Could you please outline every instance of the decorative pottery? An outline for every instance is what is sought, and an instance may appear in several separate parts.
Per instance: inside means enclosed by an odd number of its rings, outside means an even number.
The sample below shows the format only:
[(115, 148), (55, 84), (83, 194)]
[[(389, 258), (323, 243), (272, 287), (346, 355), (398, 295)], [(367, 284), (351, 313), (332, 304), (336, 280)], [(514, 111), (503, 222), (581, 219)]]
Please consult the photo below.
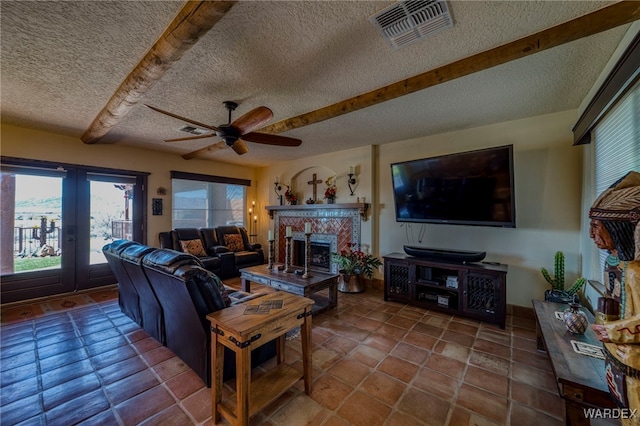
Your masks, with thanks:
[(561, 290), (555, 290), (549, 289), (545, 291), (545, 301), (548, 302), (560, 303), (565, 304), (576, 303), (578, 299), (577, 300), (577, 295), (570, 295), (567, 291)]
[(586, 316), (584, 312), (580, 309), (581, 305), (577, 303), (571, 303), (569, 308), (564, 311), (563, 318), (565, 325), (570, 332), (574, 334), (584, 334), (588, 326), (588, 321)]
[(337, 289), (341, 292), (346, 293), (356, 293), (363, 292), (365, 289), (364, 281), (361, 274), (346, 274), (340, 273), (338, 283)]

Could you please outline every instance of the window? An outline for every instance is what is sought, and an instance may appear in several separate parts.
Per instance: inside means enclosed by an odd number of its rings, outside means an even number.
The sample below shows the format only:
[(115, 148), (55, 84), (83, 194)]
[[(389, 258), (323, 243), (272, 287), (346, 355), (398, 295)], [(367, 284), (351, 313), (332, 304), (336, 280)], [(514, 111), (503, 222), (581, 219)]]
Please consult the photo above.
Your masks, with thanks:
[[(629, 171), (640, 171), (640, 80), (627, 93), (605, 116), (594, 128), (592, 132), (594, 155), (594, 170), (593, 201), (600, 194)], [(591, 276), (601, 280), (602, 266), (607, 255), (606, 251), (597, 249), (594, 245), (590, 258), (592, 261)]]
[(172, 214), (172, 228), (185, 228), (214, 227), (226, 225), (244, 226), (246, 198), (246, 186), (249, 181), (212, 176), (192, 174), (177, 172), (172, 172), (172, 203), (173, 207)]
[(574, 145), (589, 144), (584, 154), (582, 222), (580, 244), (583, 257), (582, 275), (590, 279), (601, 281), (604, 261), (607, 253), (599, 251), (589, 236), (589, 225), (588, 212), (596, 197), (612, 184), (631, 170), (640, 171), (640, 69), (637, 64), (640, 57), (640, 32), (631, 29), (620, 45), (627, 44), (622, 53), (611, 64), (611, 70), (601, 83), (573, 128), (574, 138)]

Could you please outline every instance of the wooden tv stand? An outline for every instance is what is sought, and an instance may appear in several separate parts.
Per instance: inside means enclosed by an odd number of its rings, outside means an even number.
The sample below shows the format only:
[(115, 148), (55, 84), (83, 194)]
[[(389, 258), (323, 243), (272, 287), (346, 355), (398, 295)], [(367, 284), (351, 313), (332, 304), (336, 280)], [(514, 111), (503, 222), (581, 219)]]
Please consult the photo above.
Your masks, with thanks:
[(506, 316), (506, 283), (507, 265), (490, 263), (455, 263), (410, 256), (400, 253), (392, 253), (383, 257), (384, 261), (384, 300), (403, 302), (418, 306), (476, 319), (497, 324), (504, 329)]

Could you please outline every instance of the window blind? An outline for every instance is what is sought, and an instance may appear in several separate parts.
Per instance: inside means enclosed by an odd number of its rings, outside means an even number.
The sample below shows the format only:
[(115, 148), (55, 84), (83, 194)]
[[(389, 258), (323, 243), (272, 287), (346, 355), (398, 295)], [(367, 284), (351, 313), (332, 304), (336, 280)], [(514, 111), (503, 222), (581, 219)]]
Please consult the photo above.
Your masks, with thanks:
[[(629, 171), (640, 171), (640, 81), (637, 81), (630, 91), (614, 106), (593, 130), (592, 135), (594, 142), (594, 199)], [(592, 264), (592, 276), (601, 281), (604, 262), (607, 255), (606, 250), (598, 250), (594, 244), (591, 256)]]

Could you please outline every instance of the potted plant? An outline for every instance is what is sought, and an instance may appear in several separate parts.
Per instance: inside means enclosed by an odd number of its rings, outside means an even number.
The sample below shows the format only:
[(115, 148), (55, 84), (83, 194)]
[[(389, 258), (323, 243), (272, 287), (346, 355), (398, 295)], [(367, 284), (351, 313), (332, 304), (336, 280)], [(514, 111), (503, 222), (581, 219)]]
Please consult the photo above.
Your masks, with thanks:
[(568, 290), (565, 290), (564, 255), (561, 251), (557, 251), (554, 257), (554, 268), (555, 276), (553, 277), (550, 275), (546, 268), (541, 268), (541, 272), (543, 276), (552, 288), (545, 291), (545, 301), (560, 303), (571, 303), (577, 300), (577, 292), (583, 287), (586, 282), (586, 278), (578, 278)]
[(327, 187), (324, 194), (324, 198), (327, 199), (327, 203), (332, 205), (335, 201), (337, 189), (335, 183), (335, 176), (330, 176), (330, 177), (326, 179), (325, 183)]
[(374, 269), (382, 265), (381, 261), (373, 255), (364, 253), (361, 249), (357, 248), (355, 243), (348, 243), (347, 248), (339, 253), (332, 253), (333, 260), (338, 264), (339, 268), (340, 278), (338, 284), (338, 290), (342, 292), (359, 292), (364, 291), (364, 284), (361, 278), (363, 275), (370, 279), (372, 278)]
[(288, 201), (290, 205), (297, 205), (297, 203), (298, 199), (296, 194), (291, 190), (290, 186), (287, 185), (287, 189), (284, 195), (286, 200)]

